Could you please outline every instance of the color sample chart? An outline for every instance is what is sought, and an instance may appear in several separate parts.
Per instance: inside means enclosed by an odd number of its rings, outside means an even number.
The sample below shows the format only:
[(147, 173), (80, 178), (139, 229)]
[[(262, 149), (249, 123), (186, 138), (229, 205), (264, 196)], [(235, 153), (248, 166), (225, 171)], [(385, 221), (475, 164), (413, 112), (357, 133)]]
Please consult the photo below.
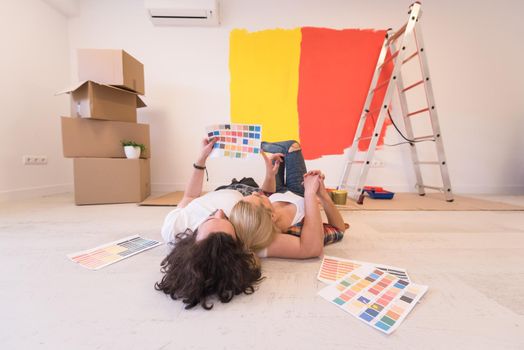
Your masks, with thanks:
[(410, 280), (406, 270), (402, 268), (391, 266), (358, 261), (329, 256), (324, 256), (317, 278), (324, 283), (331, 284), (333, 283), (355, 269), (365, 265), (369, 266), (373, 266), (380, 270), (391, 274), (403, 280), (410, 282)]
[(206, 127), (206, 130), (208, 138), (216, 137), (217, 140), (211, 153), (210, 157), (246, 158), (260, 153), (260, 150), (262, 138), (262, 129), (261, 125), (235, 124), (220, 124)]
[(371, 266), (361, 266), (348, 274), (336, 283), (326, 287), (319, 292), (322, 297), (341, 308), (365, 323), (387, 334), (392, 333), (401, 323), (425, 293), (429, 287), (405, 281)]
[(328, 256), (324, 256), (317, 278), (324, 283), (331, 284), (343, 277), (354, 270), (363, 265), (360, 263), (344, 259)]
[(92, 270), (96, 270), (114, 263), (134, 255), (162, 244), (161, 242), (143, 238), (137, 235), (133, 235), (114, 242), (109, 243), (95, 248), (75, 253), (69, 254), (68, 258), (84, 267)]

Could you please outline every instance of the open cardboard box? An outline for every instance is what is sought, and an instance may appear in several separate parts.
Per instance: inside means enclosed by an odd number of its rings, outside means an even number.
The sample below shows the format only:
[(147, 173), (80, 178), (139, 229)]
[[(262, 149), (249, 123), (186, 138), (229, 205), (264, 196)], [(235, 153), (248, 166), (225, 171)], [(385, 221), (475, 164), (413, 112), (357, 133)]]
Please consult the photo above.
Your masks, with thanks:
[(103, 84), (112, 85), (133, 91), (141, 95), (145, 94), (144, 81), (144, 65), (122, 49), (77, 49), (78, 69), (78, 77), (79, 81), (91, 80)]
[(136, 123), (137, 117), (137, 113), (136, 109), (146, 106), (137, 94), (126, 90), (111, 86), (99, 84), (92, 81), (83, 81), (76, 85), (57, 94), (69, 93), (71, 96), (71, 116), (75, 117), (99, 119), (102, 120), (123, 121)]
[(133, 203), (142, 201), (149, 196), (151, 192), (150, 175), (150, 164), (149, 159), (83, 158), (74, 158), (74, 177), (75, 201), (76, 205), (97, 204)]

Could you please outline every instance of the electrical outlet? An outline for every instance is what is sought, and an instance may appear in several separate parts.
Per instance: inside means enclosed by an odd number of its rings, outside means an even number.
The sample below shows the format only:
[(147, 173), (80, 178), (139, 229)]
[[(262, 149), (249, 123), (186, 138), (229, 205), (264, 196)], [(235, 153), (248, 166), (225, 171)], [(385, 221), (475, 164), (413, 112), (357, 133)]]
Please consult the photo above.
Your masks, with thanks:
[(23, 158), (23, 164), (26, 165), (46, 165), (48, 161), (48, 160), (47, 156), (43, 155), (36, 156), (28, 155), (24, 155)]
[(370, 166), (374, 168), (383, 167), (384, 165), (385, 164), (381, 161), (376, 159), (374, 160), (372, 160)]

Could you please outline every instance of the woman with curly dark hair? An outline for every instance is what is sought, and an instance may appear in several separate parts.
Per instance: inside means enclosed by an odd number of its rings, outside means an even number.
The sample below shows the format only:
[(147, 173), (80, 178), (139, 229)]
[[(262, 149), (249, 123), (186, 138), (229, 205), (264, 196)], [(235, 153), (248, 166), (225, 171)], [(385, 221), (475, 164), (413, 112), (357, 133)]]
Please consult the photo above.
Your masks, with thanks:
[(180, 299), (186, 304), (186, 310), (199, 304), (205, 309), (209, 310), (213, 307), (213, 303), (208, 303), (208, 299), (216, 294), (219, 300), (224, 303), (228, 302), (236, 295), (241, 293), (250, 294), (254, 293), (254, 284), (261, 280), (261, 273), (260, 268), (253, 254), (246, 251), (242, 243), (228, 234), (221, 232), (216, 232), (201, 241), (196, 242), (196, 234), (189, 230), (187, 232), (177, 235), (175, 239), (175, 249), (162, 261), (162, 270), (165, 274), (161, 281), (155, 285), (156, 289), (169, 295), (173, 299)]
[(155, 289), (163, 292), (173, 299), (182, 299), (188, 309), (200, 304), (205, 309), (211, 309), (213, 304), (208, 301), (215, 294), (221, 302), (229, 302), (234, 296), (241, 293), (250, 294), (254, 292), (255, 285), (261, 281), (261, 270), (259, 262), (255, 254), (247, 250), (244, 244), (237, 237), (233, 226), (227, 216), (234, 205), (244, 197), (238, 190), (228, 189), (202, 194), (203, 176), (206, 161), (216, 141), (204, 139), (200, 156), (193, 165), (193, 173), (185, 190), (183, 198), (175, 209), (166, 216), (162, 229), (163, 239), (174, 248), (161, 264), (164, 275), (161, 281), (155, 284)]

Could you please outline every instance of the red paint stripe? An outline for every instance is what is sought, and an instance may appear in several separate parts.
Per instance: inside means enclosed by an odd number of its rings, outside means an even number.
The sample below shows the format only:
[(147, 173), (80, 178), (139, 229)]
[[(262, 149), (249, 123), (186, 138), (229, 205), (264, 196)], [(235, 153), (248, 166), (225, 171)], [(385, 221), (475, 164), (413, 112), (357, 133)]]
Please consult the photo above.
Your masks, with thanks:
[[(304, 27), (302, 31), (301, 53), (299, 71), (298, 110), (299, 114), (299, 132), (303, 155), (307, 160), (330, 154), (342, 154), (345, 148), (350, 147), (356, 130), (385, 34), (383, 30), (379, 31), (351, 29), (339, 30)], [(359, 143), (359, 149), (366, 149), (369, 144), (369, 140)], [(371, 134), (372, 122), (369, 117), (366, 130)], [(385, 94), (385, 88), (376, 93), (376, 100)]]

